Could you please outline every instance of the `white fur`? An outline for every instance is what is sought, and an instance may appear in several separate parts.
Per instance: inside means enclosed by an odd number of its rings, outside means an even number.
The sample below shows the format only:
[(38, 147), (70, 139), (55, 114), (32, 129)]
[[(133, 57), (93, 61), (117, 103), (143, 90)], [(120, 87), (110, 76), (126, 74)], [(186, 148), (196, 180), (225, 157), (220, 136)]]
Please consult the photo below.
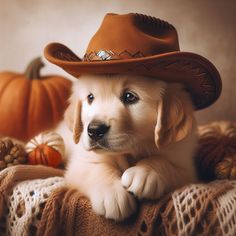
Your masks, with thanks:
[[(78, 190), (90, 199), (94, 211), (98, 214), (116, 220), (122, 220), (136, 211), (136, 201), (132, 193), (139, 199), (158, 199), (164, 194), (188, 183), (197, 180), (193, 163), (193, 157), (196, 144), (196, 125), (193, 115), (193, 109), (190, 98), (179, 84), (167, 84), (158, 80), (141, 76), (119, 75), (112, 76), (108, 75), (93, 75), (81, 77), (75, 82), (71, 99), (71, 105), (66, 114), (68, 124), (73, 132), (79, 132), (80, 139), (78, 144), (73, 143), (73, 133), (65, 128), (65, 124), (61, 124), (57, 131), (63, 135), (66, 145), (69, 161), (65, 177), (68, 185)], [(107, 144), (97, 149), (92, 147), (87, 133), (87, 126), (94, 119), (98, 119), (108, 123), (111, 127), (106, 138)], [(128, 88), (137, 93), (140, 99), (136, 104), (125, 106), (120, 99), (122, 91)], [(81, 104), (80, 117), (74, 117), (73, 103), (77, 105), (77, 101)], [(170, 111), (164, 110), (168, 103), (175, 94), (179, 99), (177, 104), (171, 104)], [(89, 105), (86, 98), (89, 93), (93, 93), (95, 98), (93, 103)], [(76, 130), (72, 127), (75, 122), (80, 130)], [(173, 97), (173, 103), (177, 100)], [(176, 128), (175, 122), (179, 122)]]

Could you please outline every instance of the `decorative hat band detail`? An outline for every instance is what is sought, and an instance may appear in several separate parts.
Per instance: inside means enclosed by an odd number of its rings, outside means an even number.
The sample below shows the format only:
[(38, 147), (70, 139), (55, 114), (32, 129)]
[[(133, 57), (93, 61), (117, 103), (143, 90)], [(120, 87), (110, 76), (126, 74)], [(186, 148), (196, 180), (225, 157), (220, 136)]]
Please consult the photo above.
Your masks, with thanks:
[(101, 50), (97, 51), (91, 52), (85, 54), (83, 58), (83, 61), (101, 61), (114, 60), (129, 59), (136, 58), (140, 58), (146, 56), (141, 52), (139, 51), (133, 54), (130, 52), (126, 50), (123, 51), (119, 53), (115, 52), (111, 50)]

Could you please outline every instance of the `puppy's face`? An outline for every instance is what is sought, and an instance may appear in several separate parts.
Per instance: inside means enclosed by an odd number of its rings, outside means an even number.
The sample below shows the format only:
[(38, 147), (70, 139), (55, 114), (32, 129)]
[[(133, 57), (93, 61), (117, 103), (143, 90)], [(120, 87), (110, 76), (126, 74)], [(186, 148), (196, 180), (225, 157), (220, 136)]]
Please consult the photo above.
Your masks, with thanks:
[(155, 138), (155, 132), (157, 137), (160, 132), (163, 118), (160, 114), (158, 119), (158, 112), (163, 114), (163, 97), (167, 86), (164, 82), (154, 79), (142, 76), (122, 75), (91, 75), (82, 77), (74, 84), (74, 91), (71, 100), (71, 105), (69, 109), (73, 114), (69, 116), (70, 122), (75, 135), (76, 143), (80, 139), (85, 149), (90, 151), (117, 153), (132, 153), (136, 151), (147, 149), (153, 146), (158, 142)]

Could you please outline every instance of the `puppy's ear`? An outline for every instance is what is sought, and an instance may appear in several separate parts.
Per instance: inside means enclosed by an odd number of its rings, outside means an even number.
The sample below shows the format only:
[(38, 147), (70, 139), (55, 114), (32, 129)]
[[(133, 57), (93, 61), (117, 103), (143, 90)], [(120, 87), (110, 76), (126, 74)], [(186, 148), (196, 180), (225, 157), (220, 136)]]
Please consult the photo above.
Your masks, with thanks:
[(177, 142), (182, 140), (191, 133), (194, 122), (193, 111), (193, 106), (190, 98), (187, 92), (183, 90), (180, 85), (170, 85), (166, 89), (163, 95), (161, 100), (157, 106), (157, 121), (155, 129), (155, 142), (158, 148), (159, 149), (172, 143)]
[(82, 132), (81, 112), (81, 101), (79, 100), (71, 99), (71, 100), (70, 104), (65, 112), (64, 117), (68, 127), (73, 133), (73, 137), (74, 141), (76, 144), (79, 142), (80, 136)]

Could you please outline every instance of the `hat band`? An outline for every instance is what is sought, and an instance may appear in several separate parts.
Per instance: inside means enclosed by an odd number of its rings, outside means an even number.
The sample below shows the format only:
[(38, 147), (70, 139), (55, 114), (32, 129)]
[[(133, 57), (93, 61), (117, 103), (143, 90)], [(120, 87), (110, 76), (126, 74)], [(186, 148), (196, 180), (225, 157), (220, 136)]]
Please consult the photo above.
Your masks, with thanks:
[(115, 52), (111, 50), (100, 50), (98, 51), (90, 52), (85, 54), (83, 58), (83, 61), (99, 61), (116, 60), (127, 59), (136, 58), (140, 58), (146, 56), (141, 52), (139, 51), (133, 54), (126, 50), (123, 51), (119, 53)]

